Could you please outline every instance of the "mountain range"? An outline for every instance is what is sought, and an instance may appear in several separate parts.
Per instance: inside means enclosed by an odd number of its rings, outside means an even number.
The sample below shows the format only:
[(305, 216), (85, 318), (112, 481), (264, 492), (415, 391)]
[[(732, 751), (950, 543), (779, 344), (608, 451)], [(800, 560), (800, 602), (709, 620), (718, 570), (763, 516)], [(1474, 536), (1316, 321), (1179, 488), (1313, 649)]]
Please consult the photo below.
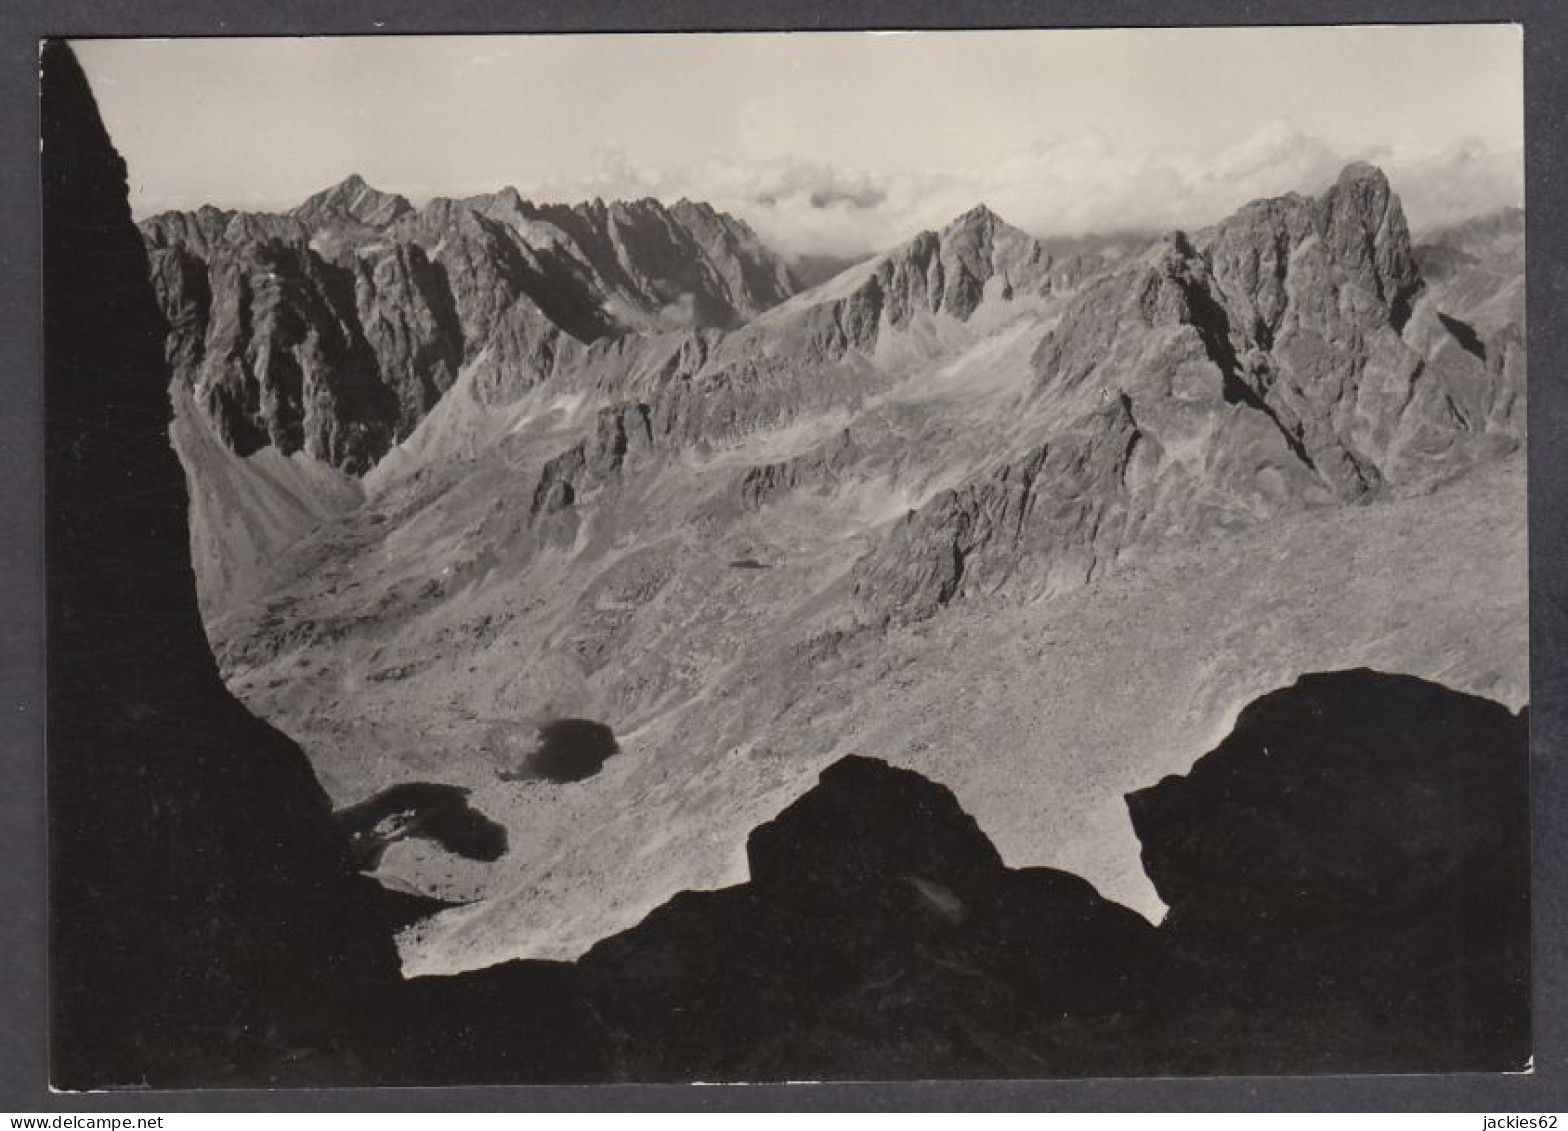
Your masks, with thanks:
[[(571, 959), (680, 891), (745, 879), (744, 839), (845, 753), (884, 756), (949, 786), (1011, 863), (1060, 863), (1154, 920), (1163, 912), (1121, 811), (1120, 795), (1196, 757), (1247, 701), (1308, 671), (1369, 662), (1519, 705), (1524, 701), (1522, 215), (1414, 240), (1384, 173), (1358, 163), (1322, 193), (1258, 201), (1205, 229), (1056, 248), (980, 206), (808, 288), (741, 221), (691, 201), (534, 205), (513, 191), (415, 206), (351, 178), (280, 216), (201, 209), (142, 221), (154, 289), (167, 320), (177, 445), (192, 488), (192, 542), (206, 626), (227, 682), (245, 702), (301, 742), (334, 802), (347, 807), (409, 782), (456, 786), (510, 837), (507, 853), (481, 861), (413, 836), (379, 851), (374, 872), (386, 885), (459, 904), (403, 932), (405, 970), (441, 974), (519, 957)], [(583, 780), (552, 782), (526, 772), (540, 728), (563, 718), (609, 725), (620, 751)], [(1108, 716), (1102, 691), (1119, 680), (1139, 693)]]

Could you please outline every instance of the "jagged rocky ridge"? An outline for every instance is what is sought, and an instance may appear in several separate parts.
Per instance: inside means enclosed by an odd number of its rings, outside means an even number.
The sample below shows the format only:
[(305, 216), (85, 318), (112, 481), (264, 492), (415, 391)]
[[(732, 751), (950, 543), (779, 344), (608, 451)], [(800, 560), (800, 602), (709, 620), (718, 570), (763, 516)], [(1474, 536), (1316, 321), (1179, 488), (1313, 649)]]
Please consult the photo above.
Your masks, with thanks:
[[(1034, 394), (1020, 410), (1026, 425), (1007, 451), (980, 462), (962, 483), (935, 492), (891, 529), (857, 570), (857, 592), (870, 611), (902, 619), (922, 617), (962, 595), (1011, 588), (1028, 595), (1074, 588), (1124, 557), (1136, 558), (1174, 537), (1189, 539), (1317, 506), (1361, 502), (1387, 491), (1414, 491), (1517, 447), (1523, 432), (1522, 313), (1483, 330), (1438, 307), (1419, 271), (1399, 202), (1380, 170), (1356, 164), (1316, 200), (1295, 195), (1254, 203), (1210, 230), (1172, 234), (1122, 263), (1083, 255), (1060, 259), (982, 206), (734, 331), (600, 337), (585, 349), (527, 302), (506, 307), (508, 319), (528, 311), (529, 322), (494, 344), (476, 366), (476, 384), (504, 401), (531, 389), (590, 395), (605, 405), (591, 435), (541, 466), (532, 513), (562, 511), (620, 470), (625, 452), (590, 454), (607, 442), (664, 454), (732, 444), (815, 413), (858, 410), (888, 385), (895, 357), (936, 325), (969, 322), (989, 295), (989, 308), (1023, 310), (1054, 298), (1060, 308), (1032, 359)], [(416, 420), (444, 390), (437, 381), (403, 415)], [(866, 445), (861, 477), (886, 471), (886, 459)], [(639, 422), (618, 441), (598, 430), (609, 420)], [(947, 458), (935, 452), (905, 454), (904, 462)]]
[(463, 365), (477, 361), (494, 382), (487, 394), (513, 398), (550, 373), (556, 353), (614, 333), (664, 326), (733, 326), (786, 298), (796, 287), (787, 267), (744, 224), (703, 204), (683, 200), (668, 208), (654, 200), (535, 206), (512, 190), (464, 200), (439, 198), (416, 210), (405, 198), (375, 190), (355, 175), (283, 215), (234, 212), (213, 208), (161, 214), (141, 223), (156, 290), (171, 327), (167, 350), (177, 380), (193, 390), (226, 443), (242, 456), (269, 444), (285, 453), (298, 451), (352, 473), (363, 473), (413, 428), (452, 385)]
[(1029, 593), (1074, 587), (1122, 556), (1167, 539), (1267, 519), (1315, 505), (1364, 501), (1386, 489), (1413, 489), (1519, 446), (1524, 425), (1520, 324), (1511, 320), (1487, 336), (1423, 298), (1425, 288), (1397, 197), (1379, 169), (1352, 164), (1319, 199), (1294, 195), (1254, 203), (1209, 230), (1168, 235), (1133, 260), (1093, 279), (1074, 299), (1032, 357), (1035, 402), (1046, 412), (1039, 439), (912, 511), (861, 569), (860, 591), (873, 606), (898, 617), (923, 616), (965, 592), (987, 592), (1020, 580)]
[[(782, 262), (742, 224), (702, 204), (533, 205), (511, 190), (460, 201), (439, 198), (421, 209), (352, 178), (283, 216), (205, 210), (161, 215), (141, 225), (169, 324), (168, 356), (227, 446), (243, 455), (268, 446), (362, 474), (409, 436), (464, 376), (462, 395), (495, 407), (551, 396), (587, 399), (606, 420), (641, 420), (624, 441), (645, 468), (827, 413), (857, 414), (908, 376), (1031, 311), (1044, 332), (1029, 364), (1032, 393), (983, 459), (938, 449), (894, 454), (865, 442), (842, 478), (863, 480), (943, 461), (965, 473), (922, 494), (856, 569), (856, 591), (870, 615), (916, 620), (967, 594), (1061, 592), (1159, 547), (1308, 509), (1422, 489), (1518, 447), (1524, 423), (1522, 299), (1486, 303), (1423, 276), (1398, 199), (1379, 169), (1353, 164), (1322, 196), (1261, 200), (1200, 233), (1173, 232), (1134, 255), (1055, 254), (982, 206), (799, 295)], [(606, 440), (591, 423), (580, 440), (530, 470), (531, 515), (574, 509), (620, 470), (624, 456), (589, 453)], [(541, 544), (566, 545), (580, 521), (553, 521)], [(222, 548), (223, 553), (270, 559), (285, 546)], [(212, 582), (212, 609), (228, 604), (229, 586)], [(1426, 254), (1440, 273), (1454, 261)]]
[[(1120, 265), (1090, 256), (1060, 260), (982, 206), (815, 292), (732, 334), (614, 344), (558, 387), (591, 389), (612, 400), (595, 435), (544, 466), (534, 499), (550, 494), (556, 511), (621, 468), (620, 454), (586, 459), (585, 448), (605, 444), (602, 421), (638, 418), (636, 447), (670, 451), (727, 443), (811, 412), (858, 406), (880, 386), (875, 359), (920, 315), (970, 320), (990, 287), (994, 304), (1062, 294), (1066, 304), (1035, 352), (1023, 447), (983, 462), (964, 483), (937, 492), (893, 527), (857, 569), (857, 591), (870, 610), (902, 619), (919, 618), (963, 595), (1013, 587), (1028, 595), (1073, 589), (1125, 555), (1317, 506), (1361, 502), (1387, 491), (1415, 490), (1519, 447), (1524, 425), (1521, 309), (1483, 332), (1440, 308), (1420, 274), (1399, 201), (1379, 169), (1352, 164), (1321, 198), (1290, 196), (1254, 203), (1210, 230), (1169, 235)], [(747, 470), (743, 484), (779, 474), (768, 464)], [(861, 470), (878, 474), (885, 464), (867, 450)]]

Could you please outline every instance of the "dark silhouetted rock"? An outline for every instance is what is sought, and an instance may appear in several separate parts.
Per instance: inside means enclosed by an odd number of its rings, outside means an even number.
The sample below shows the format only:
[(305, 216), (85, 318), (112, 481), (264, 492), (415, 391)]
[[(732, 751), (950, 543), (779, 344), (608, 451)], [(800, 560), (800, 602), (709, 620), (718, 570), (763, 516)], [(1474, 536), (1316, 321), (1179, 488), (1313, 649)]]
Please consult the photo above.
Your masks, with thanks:
[(347, 1019), (368, 987), (396, 982), (398, 967), (390, 939), (376, 921), (369, 882), (357, 876), (323, 795), (298, 747), (238, 705), (221, 683), (198, 614), (188, 547), (186, 481), (167, 438), (171, 413), (164, 345), (167, 328), (149, 284), (147, 258), (126, 203), (124, 166), (105, 134), (86, 81), (67, 47), (51, 41), (43, 54), (43, 146), (49, 676), (52, 1078), (57, 1087), (269, 1081), (289, 1072), (353, 1072), (338, 1045)]
[(1231, 734), (1187, 773), (1127, 797), (1148, 874), (1170, 909), (1160, 932), (1175, 956), (1192, 967), (1192, 1037), (1226, 1071), (1432, 1071), (1521, 1069), (1529, 1056), (1529, 856), (1526, 719), (1494, 703), (1414, 678), (1363, 671), (1311, 675), (1244, 708)]
[(1145, 1052), (1137, 1021), (1158, 997), (1159, 954), (1154, 930), (1136, 914), (1101, 899), (1085, 881), (1050, 869), (1007, 870), (989, 841), (943, 786), (873, 759), (848, 757), (828, 768), (815, 788), (751, 835), (747, 850), (753, 880), (738, 888), (679, 895), (636, 928), (599, 944), (580, 963), (619, 1070), (628, 1079), (751, 1079), (1071, 1074), (1126, 1063), (1129, 1046)]

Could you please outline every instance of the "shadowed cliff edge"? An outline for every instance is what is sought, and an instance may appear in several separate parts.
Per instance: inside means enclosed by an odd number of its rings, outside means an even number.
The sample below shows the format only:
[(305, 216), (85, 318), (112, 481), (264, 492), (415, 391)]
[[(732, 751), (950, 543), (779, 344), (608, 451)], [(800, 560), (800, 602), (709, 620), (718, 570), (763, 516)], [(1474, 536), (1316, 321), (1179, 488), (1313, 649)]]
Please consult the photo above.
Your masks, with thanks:
[(684, 893), (573, 964), (515, 962), (450, 978), (400, 979), (384, 900), (364, 877), (300, 749), (235, 702), (221, 683), (197, 614), (183, 473), (170, 447), (164, 327), (125, 198), (125, 174), (69, 48), (51, 42), (43, 59), (47, 426), (52, 1082), (58, 1087), (1081, 1075), (1090, 1074), (1519, 1069), (1528, 1059), (1528, 881), (1525, 716), (1419, 679), (1359, 671), (1308, 676), (1244, 709), (1232, 734), (1191, 769), (1128, 798), (1148, 873), (1172, 911), (1156, 928), (1069, 873), (1009, 867), (946, 787), (871, 758), (847, 757), (748, 841), (749, 883), (719, 891)]
[(47, 559), (53, 1079), (57, 1086), (272, 1079), (301, 1044), (329, 1044), (360, 988), (397, 979), (396, 953), (374, 919), (372, 885), (355, 875), (345, 843), (331, 826), (329, 806), (299, 748), (235, 702), (222, 684), (202, 630), (188, 552), (186, 480), (168, 440), (170, 408), (162, 343), (166, 329), (146, 280), (146, 258), (126, 203), (125, 168), (104, 131), (83, 75), (68, 47), (50, 42), (42, 57), (45, 290)]

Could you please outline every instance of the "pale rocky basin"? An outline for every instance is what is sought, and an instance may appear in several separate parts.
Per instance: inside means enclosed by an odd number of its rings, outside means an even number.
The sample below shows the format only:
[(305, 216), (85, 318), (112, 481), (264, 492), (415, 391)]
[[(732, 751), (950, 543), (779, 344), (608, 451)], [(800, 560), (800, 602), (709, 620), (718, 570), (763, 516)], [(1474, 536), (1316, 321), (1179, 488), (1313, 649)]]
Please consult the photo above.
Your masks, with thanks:
[[(507, 827), (510, 851), (493, 865), (455, 858), (414, 840), (391, 846), (382, 872), (444, 898), (479, 899), (418, 926), (401, 940), (408, 975), (447, 973), (520, 957), (569, 958), (634, 923), (678, 891), (743, 881), (745, 835), (810, 787), (822, 767), (851, 751), (886, 758), (948, 785), (1013, 867), (1044, 863), (1082, 874), (1110, 897), (1157, 920), (1163, 909), (1143, 873), (1122, 796), (1185, 768), (1224, 733), (1241, 705), (1305, 672), (1361, 665), (1420, 676), (1517, 707), (1527, 701), (1523, 468), (1516, 462), (1481, 471), (1433, 495), (1316, 512), (1284, 526), (1249, 531), (1111, 572), (1068, 598), (1023, 605), (998, 601), (917, 625), (853, 634), (811, 661), (809, 680), (778, 676), (781, 648), (762, 645), (741, 655), (705, 693), (617, 731), (622, 753), (586, 782), (507, 782), (465, 742), (480, 731), (447, 720), (448, 741), (437, 738), (438, 710), (418, 762), (473, 790), (473, 806)], [(333, 767), (379, 765), (388, 777), (414, 772), (380, 742), (373, 718), (296, 716), (281, 706), (300, 697), (241, 686), (254, 707), (302, 739), (329, 785), (345, 788)], [(436, 664), (416, 681), (422, 703), (463, 677)]]

